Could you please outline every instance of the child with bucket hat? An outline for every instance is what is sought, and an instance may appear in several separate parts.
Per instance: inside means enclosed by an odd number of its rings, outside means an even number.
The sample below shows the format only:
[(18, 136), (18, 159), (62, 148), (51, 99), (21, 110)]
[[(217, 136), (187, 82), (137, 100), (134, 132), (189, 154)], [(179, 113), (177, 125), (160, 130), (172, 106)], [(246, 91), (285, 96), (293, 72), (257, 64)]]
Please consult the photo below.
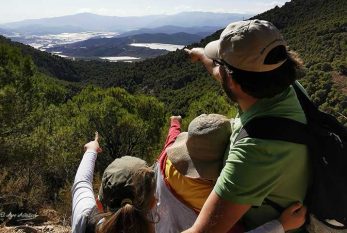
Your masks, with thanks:
[[(155, 168), (157, 180), (156, 195), (158, 202), (156, 210), (160, 217), (160, 221), (155, 226), (156, 232), (179, 232), (191, 227), (210, 193), (218, 177), (223, 165), (223, 158), (229, 144), (231, 132), (231, 121), (224, 116), (217, 114), (203, 114), (192, 120), (189, 125), (188, 132), (181, 132), (180, 129), (181, 118), (176, 116), (171, 117), (171, 124), (165, 145)], [(300, 213), (296, 212), (303, 205), (299, 204), (294, 204), (283, 212), (280, 221), (275, 220), (267, 223), (251, 231), (253, 233), (278, 232), (278, 233), (297, 228), (304, 223), (305, 208), (302, 209)], [(244, 232), (241, 224), (237, 224), (228, 232)]]
[[(180, 117), (175, 116), (171, 117), (169, 133), (163, 150), (153, 167), (149, 167), (146, 162), (136, 157), (126, 156), (115, 160), (105, 169), (99, 193), (98, 200), (95, 199), (92, 187), (92, 182), (94, 166), (97, 155), (101, 150), (98, 143), (98, 137), (94, 140), (85, 145), (86, 151), (78, 169), (72, 189), (73, 199), (72, 232), (122, 232), (126, 233), (149, 232), (179, 232), (188, 228), (194, 223), (198, 213), (212, 188), (217, 178), (222, 165), (222, 158), (230, 136), (230, 122), (226, 117), (215, 114), (203, 114), (192, 121), (188, 128), (188, 132), (180, 132)], [(280, 221), (275, 220), (265, 224), (250, 232), (255, 233), (282, 233), (286, 229), (295, 229), (304, 223), (303, 213), (297, 214), (298, 204), (286, 209), (282, 215)], [(240, 228), (232, 230), (234, 232), (243, 232)]]

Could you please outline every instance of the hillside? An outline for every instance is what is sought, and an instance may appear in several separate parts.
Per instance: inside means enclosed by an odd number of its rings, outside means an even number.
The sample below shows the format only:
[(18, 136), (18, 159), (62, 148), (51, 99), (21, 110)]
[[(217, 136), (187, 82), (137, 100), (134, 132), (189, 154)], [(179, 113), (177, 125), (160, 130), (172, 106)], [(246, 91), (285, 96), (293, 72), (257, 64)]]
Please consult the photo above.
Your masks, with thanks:
[[(296, 0), (287, 3), (281, 8), (277, 7), (262, 14), (255, 16), (254, 18), (264, 19), (272, 22), (281, 30), (291, 49), (298, 52), (304, 61), (306, 69), (301, 81), (311, 96), (312, 100), (325, 111), (335, 115), (342, 122), (347, 123), (347, 1), (341, 0), (333, 0), (329, 1), (319, 0)], [(180, 85), (173, 80), (180, 80), (178, 75), (185, 74), (191, 74), (192, 70), (196, 69), (195, 74), (191, 78), (191, 82), (186, 80), (189, 84), (194, 86), (206, 77), (206, 72), (193, 65), (186, 65), (184, 55), (180, 52), (175, 52), (157, 59), (152, 63), (159, 64), (166, 60), (174, 59), (175, 63), (171, 65), (167, 64), (159, 68), (164, 73), (158, 73), (153, 77), (146, 77), (145, 81), (136, 80), (137, 86), (141, 87), (142, 89), (152, 85), (159, 98), (165, 101), (160, 92), (165, 92), (166, 87), (170, 88), (175, 85)], [(171, 70), (177, 67), (180, 67), (179, 73), (174, 77), (164, 80), (164, 86), (162, 87), (155, 85), (156, 80), (162, 80), (162, 74), (166, 74), (165, 70)], [(136, 65), (136, 69), (143, 73), (152, 71), (150, 60)], [(222, 30), (220, 30), (200, 42), (192, 46), (204, 46), (209, 42), (218, 38)], [(108, 78), (106, 83), (87, 78), (88, 80), (105, 85), (118, 85), (118, 75), (114, 78)], [(122, 67), (109, 68), (113, 74), (128, 68)], [(83, 69), (83, 65), (78, 67)], [(167, 86), (165, 81), (169, 81)], [(151, 78), (152, 82), (147, 79)]]
[[(328, 5), (325, 1), (316, 0), (312, 1), (296, 1), (287, 4), (281, 8), (277, 8), (255, 17), (272, 21), (281, 29), (291, 49), (298, 52), (305, 62), (306, 67), (305, 74), (301, 81), (311, 96), (312, 100), (324, 110), (336, 116), (342, 122), (347, 123), (347, 6), (347, 2), (340, 0), (330, 1)], [(127, 77), (127, 82), (134, 81), (140, 90), (149, 90), (162, 100), (167, 101), (164, 96), (167, 91), (171, 93), (175, 93), (179, 92), (171, 87), (178, 86), (182, 85), (183, 91), (186, 84), (194, 86), (202, 82), (206, 82), (206, 72), (195, 65), (187, 64), (184, 55), (180, 52), (176, 52), (159, 58), (134, 65), (134, 67), (129, 66), (107, 67), (113, 77), (107, 77), (105, 82), (91, 78), (87, 78), (88, 72), (84, 72), (85, 76), (84, 79), (107, 86), (112, 85), (125, 85), (116, 80), (121, 80), (120, 73)], [(194, 46), (203, 46), (210, 41), (218, 38), (221, 31), (218, 32), (208, 37), (200, 44), (194, 44)], [(132, 77), (125, 74), (127, 69), (135, 69), (133, 74), (137, 74)], [(180, 77), (186, 73), (190, 78), (182, 82)], [(152, 74), (151, 70), (158, 69), (164, 72)], [(84, 66), (79, 64), (77, 66), (83, 74)], [(175, 61), (172, 65), (164, 62), (172, 59)], [(210, 89), (214, 84), (207, 82)], [(178, 73), (174, 71), (179, 66)], [(303, 13), (304, 9), (311, 9)], [(188, 99), (184, 97), (183, 103)], [(313, 29), (309, 25), (315, 25)], [(305, 14), (303, 19), (301, 14)], [(192, 70), (196, 71), (192, 75)], [(168, 100), (170, 104), (173, 101)], [(166, 74), (170, 74), (168, 78)], [(102, 74), (99, 78), (103, 78)], [(130, 89), (134, 89), (133, 85)], [(163, 80), (163, 75), (166, 76)]]
[(325, 0), (309, 0), (303, 1), (299, 0), (295, 0), (287, 3), (281, 8), (277, 8), (254, 17), (264, 19), (272, 22), (281, 29), (291, 49), (298, 52), (304, 61), (307, 69), (306, 74), (302, 79), (303, 84), (313, 100), (318, 105), (325, 111), (335, 115), (343, 122), (347, 123), (347, 1), (341, 0), (323, 1)]
[[(96, 171), (103, 171), (107, 165), (116, 158), (125, 155), (133, 155), (151, 161), (159, 148), (163, 128), (166, 118), (163, 104), (153, 97), (140, 95), (133, 95), (120, 88), (111, 88), (103, 89), (91, 86), (83, 88), (79, 84), (62, 81), (39, 72), (30, 57), (22, 54), (19, 49), (14, 46), (0, 42), (0, 144), (0, 161), (2, 168), (0, 172), (0, 213), (36, 213), (40, 208), (52, 205), (66, 216), (70, 216), (70, 188), (82, 151), (82, 146), (87, 142), (97, 129), (102, 137), (103, 156), (96, 165)], [(1, 214), (0, 225), (5, 221), (9, 224), (17, 219), (8, 219)]]
[[(347, 83), (346, 79), (347, 55), (347, 2), (343, 0), (333, 0), (329, 1), (319, 0), (295, 0), (278, 9), (278, 7), (254, 17), (271, 21), (281, 29), (291, 49), (299, 52), (306, 65), (305, 75), (301, 81), (316, 104), (324, 110), (333, 114), (338, 117), (340, 121), (347, 123)], [(60, 79), (96, 84), (103, 87), (120, 86), (133, 93), (137, 92), (154, 95), (166, 104), (168, 112), (175, 112), (185, 115), (191, 102), (198, 100), (206, 92), (218, 90), (218, 84), (214, 82), (200, 65), (190, 64), (182, 51), (172, 52), (166, 55), (133, 64), (114, 64), (106, 62), (88, 62), (82, 61), (74, 62), (68, 61), (33, 50), (24, 46), (24, 53), (31, 54), (39, 69)], [(191, 46), (204, 46), (210, 41), (218, 38), (221, 30), (204, 39), (201, 43), (196, 43)]]
[[(50, 70), (38, 68), (28, 54), (41, 60), (39, 64), (53, 65), (50, 69), (69, 67), (62, 72), (73, 72), (80, 75), (77, 80), (84, 77), (85, 66), (89, 64), (90, 72), (94, 69), (98, 72), (104, 72), (101, 68), (112, 65), (105, 62), (80, 62), (72, 63), (67, 60), (41, 52), (20, 44), (0, 39), (0, 144), (0, 163), (2, 167), (0, 174), (0, 213), (37, 213), (43, 208), (53, 208), (59, 211), (61, 219), (56, 221), (64, 225), (68, 224), (71, 210), (71, 184), (80, 160), (83, 145), (90, 140), (96, 130), (100, 133), (103, 153), (96, 165), (96, 182), (100, 182), (100, 175), (107, 165), (116, 158), (126, 155), (136, 156), (144, 159), (151, 163), (157, 156), (162, 147), (166, 132), (168, 119), (171, 114), (164, 104), (155, 97), (141, 94), (140, 91), (132, 91), (132, 87), (136, 88), (135, 79), (127, 81), (123, 73), (123, 78), (118, 80), (120, 86), (127, 87), (132, 93), (118, 87), (102, 88), (90, 85), (86, 86), (87, 80), (83, 82), (69, 82), (49, 76)], [(217, 112), (231, 115), (235, 113), (223, 96), (214, 91), (209, 93), (206, 84), (200, 82), (201, 90), (205, 90), (202, 99), (192, 98), (190, 105), (177, 94), (175, 102), (180, 103), (177, 109), (185, 105), (186, 110), (185, 127), (192, 118), (203, 112)], [(189, 88), (198, 88), (190, 85), (183, 87), (179, 86), (171, 86), (166, 89), (179, 90), (182, 97), (188, 96)], [(20, 222), (15, 218), (9, 219), (1, 214), (0, 224), (11, 225)], [(129, 70), (136, 64), (129, 64), (123, 71), (130, 75), (141, 75)], [(160, 66), (176, 61), (172, 60), (153, 59), (148, 62), (161, 61)], [(165, 97), (169, 103), (174, 93), (167, 92)], [(189, 74), (181, 74), (183, 79), (190, 80)], [(193, 98), (202, 94), (196, 92), (190, 92)], [(147, 90), (154, 90), (155, 83)], [(153, 66), (154, 62), (145, 64)], [(163, 80), (171, 76), (163, 76)]]
[[(254, 18), (267, 20), (274, 23), (282, 32), (291, 50), (297, 51), (304, 62), (306, 69), (301, 81), (314, 102), (323, 110), (336, 116), (339, 120), (347, 125), (347, 1), (341, 0), (333, 0), (329, 1), (319, 0), (293, 0), (280, 8), (278, 7), (253, 17)], [(206, 45), (209, 41), (218, 39), (222, 29), (202, 41), (202, 46)]]

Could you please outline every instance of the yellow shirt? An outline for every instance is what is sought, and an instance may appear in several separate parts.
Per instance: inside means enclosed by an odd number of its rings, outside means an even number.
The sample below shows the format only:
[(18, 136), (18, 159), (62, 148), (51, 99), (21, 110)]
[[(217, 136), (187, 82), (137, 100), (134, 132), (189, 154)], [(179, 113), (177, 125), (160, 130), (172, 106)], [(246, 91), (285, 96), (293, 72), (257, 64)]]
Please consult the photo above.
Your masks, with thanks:
[(166, 180), (179, 198), (183, 200), (184, 203), (188, 205), (196, 211), (200, 212), (204, 203), (211, 192), (214, 186), (214, 182), (198, 178), (193, 178), (182, 175), (181, 173), (177, 171), (169, 159), (166, 159), (165, 176)]

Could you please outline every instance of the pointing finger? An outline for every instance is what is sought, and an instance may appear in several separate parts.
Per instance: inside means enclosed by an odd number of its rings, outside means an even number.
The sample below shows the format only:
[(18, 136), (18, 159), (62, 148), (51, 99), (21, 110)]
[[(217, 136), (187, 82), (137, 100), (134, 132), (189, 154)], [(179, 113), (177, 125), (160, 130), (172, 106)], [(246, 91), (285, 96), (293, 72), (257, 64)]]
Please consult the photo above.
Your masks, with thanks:
[(95, 133), (95, 141), (98, 141), (99, 139), (99, 135), (97, 131)]
[(186, 48), (185, 47), (184, 51), (189, 54), (191, 54), (191, 50), (190, 50)]

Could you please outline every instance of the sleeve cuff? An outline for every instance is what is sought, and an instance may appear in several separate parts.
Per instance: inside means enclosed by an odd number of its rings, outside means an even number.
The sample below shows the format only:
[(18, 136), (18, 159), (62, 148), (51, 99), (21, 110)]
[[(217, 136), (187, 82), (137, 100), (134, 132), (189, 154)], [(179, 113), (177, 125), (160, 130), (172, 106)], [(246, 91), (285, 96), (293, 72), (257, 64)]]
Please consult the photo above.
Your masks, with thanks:
[(84, 152), (86, 153), (90, 153), (89, 152), (97, 154), (97, 151), (93, 149), (88, 149)]
[(180, 121), (177, 119), (171, 119), (171, 125), (180, 125)]
[(245, 196), (244, 197), (240, 196), (233, 195), (232, 192), (229, 191), (224, 189), (218, 185), (218, 181), (214, 187), (213, 191), (221, 198), (234, 203), (237, 204), (243, 204), (255, 206), (261, 206), (262, 202), (262, 200), (253, 197)]

